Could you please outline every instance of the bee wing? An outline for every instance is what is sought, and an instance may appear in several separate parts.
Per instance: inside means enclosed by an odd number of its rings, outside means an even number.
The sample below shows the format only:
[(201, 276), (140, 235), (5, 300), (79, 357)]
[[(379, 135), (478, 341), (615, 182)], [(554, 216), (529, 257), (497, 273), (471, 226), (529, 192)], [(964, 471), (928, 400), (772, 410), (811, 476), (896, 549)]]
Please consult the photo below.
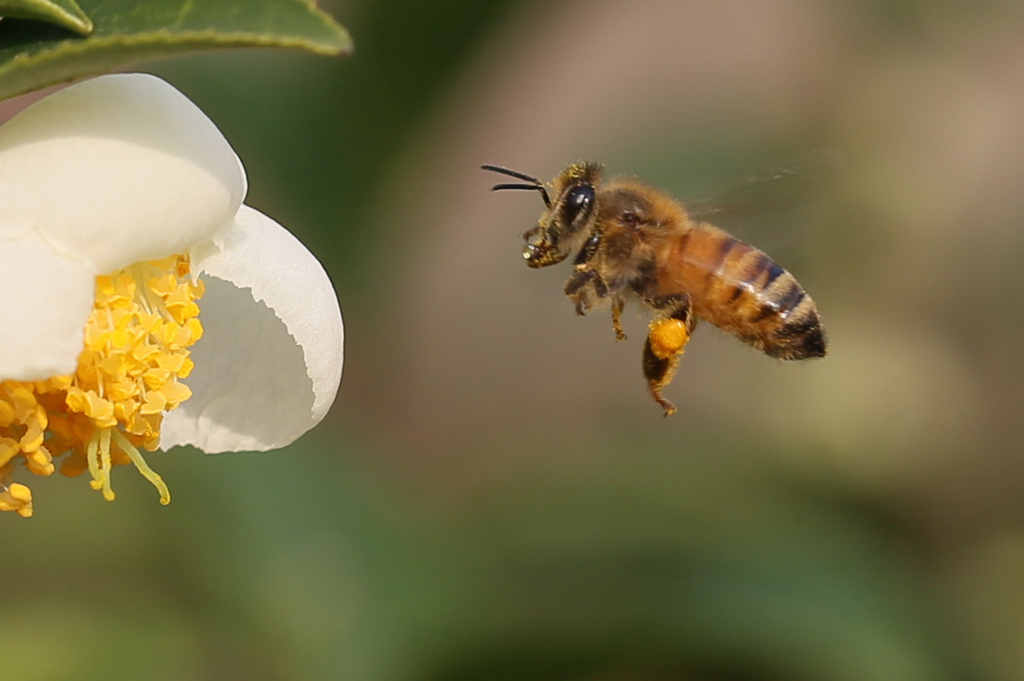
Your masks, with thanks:
[(779, 165), (763, 167), (726, 185), (725, 189), (691, 198), (683, 202), (691, 218), (698, 221), (715, 221), (724, 218), (737, 218), (757, 212), (781, 210), (802, 204), (821, 194), (838, 178), (845, 163), (842, 153), (829, 150), (813, 150), (790, 162)]

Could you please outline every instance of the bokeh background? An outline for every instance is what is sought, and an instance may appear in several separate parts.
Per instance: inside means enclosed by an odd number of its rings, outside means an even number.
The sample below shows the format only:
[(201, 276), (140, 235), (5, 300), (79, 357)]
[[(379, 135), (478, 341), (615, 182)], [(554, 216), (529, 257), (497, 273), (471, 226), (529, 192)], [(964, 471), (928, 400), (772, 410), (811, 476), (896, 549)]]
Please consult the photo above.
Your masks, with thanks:
[[(175, 494), (167, 509), (140, 475), (117, 470), (117, 501), (107, 504), (80, 479), (35, 480), (36, 516), (0, 518), (0, 670), (10, 679), (466, 681), (470, 680), (1024, 680), (1024, 352), (1024, 6), (1015, 1), (588, 0), (320, 0), (354, 35), (357, 52), (347, 60), (262, 51), (198, 55), (148, 66), (192, 97), (219, 125), (248, 167), (251, 203), (293, 229), (322, 260), (337, 286), (346, 321), (346, 368), (338, 401), (326, 422), (285, 452), (210, 456), (181, 449), (149, 458)], [(680, 412), (664, 420), (640, 377), (644, 311), (626, 308), (627, 341), (616, 344), (605, 311), (578, 319), (561, 291), (568, 266), (533, 272), (522, 264), (520, 234), (536, 220), (541, 203), (533, 193), (492, 193), (481, 163), (497, 163), (548, 178), (571, 160), (593, 159), (686, 197), (713, 194), (766, 168), (799, 168), (825, 149), (837, 170), (798, 201), (772, 201), (723, 217), (723, 225), (791, 269), (815, 298), (831, 335), (830, 357), (820, 362), (778, 364), (706, 325), (699, 330), (668, 393)]]

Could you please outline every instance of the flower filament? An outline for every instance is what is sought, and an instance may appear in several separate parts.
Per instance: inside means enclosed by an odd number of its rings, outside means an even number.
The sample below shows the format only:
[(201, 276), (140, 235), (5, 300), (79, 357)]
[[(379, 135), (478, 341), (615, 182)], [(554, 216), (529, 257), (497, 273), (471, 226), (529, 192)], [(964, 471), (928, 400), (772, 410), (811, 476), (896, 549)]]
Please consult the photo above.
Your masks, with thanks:
[(55, 472), (54, 461), (60, 459), (60, 473), (73, 477), (89, 470), (92, 487), (112, 501), (115, 495), (111, 487), (111, 468), (131, 463), (158, 489), (162, 505), (171, 502), (167, 486), (145, 461), (139, 449), (151, 451), (158, 449), (163, 415), (192, 396), (188, 387), (179, 381), (188, 377), (193, 367), (188, 348), (202, 336), (197, 300), (203, 296), (204, 283), (191, 277), (188, 256), (178, 255), (156, 261), (143, 262), (96, 279), (94, 307), (86, 323), (84, 344), (75, 373), (32, 382), (0, 381), (0, 511), (14, 511), (27, 518), (33, 513), (30, 488), (11, 479), (15, 464), (20, 461), (31, 473), (46, 476)]

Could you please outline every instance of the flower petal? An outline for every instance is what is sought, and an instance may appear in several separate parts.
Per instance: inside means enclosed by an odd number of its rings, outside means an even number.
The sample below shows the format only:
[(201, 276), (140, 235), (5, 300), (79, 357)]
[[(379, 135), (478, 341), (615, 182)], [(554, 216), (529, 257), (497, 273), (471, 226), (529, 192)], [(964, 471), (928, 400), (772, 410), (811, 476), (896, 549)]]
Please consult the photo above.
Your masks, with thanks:
[(142, 260), (155, 259), (183, 251), (209, 237), (235, 215), (246, 193), (246, 180), (240, 161), (214, 124), (186, 97), (158, 77), (141, 74), (119, 74), (99, 77), (67, 87), (33, 104), (0, 128), (0, 241), (18, 237), (28, 229), (37, 229), (58, 252), (93, 265), (95, 273), (109, 272)]
[(268, 217), (243, 205), (233, 224), (207, 252), (197, 252), (192, 263), (202, 272), (207, 291), (200, 303), (204, 335), (191, 349), (195, 367), (187, 382), (194, 396), (164, 418), (161, 448), (190, 443), (209, 453), (246, 450), (270, 450), (291, 443), (321, 420), (333, 402), (341, 379), (343, 356), (343, 327), (341, 313), (332, 284), (319, 262), (293, 235)]
[(93, 306), (95, 275), (88, 265), (59, 256), (33, 231), (19, 240), (0, 242), (0, 317), (0, 380), (41, 380), (52, 376), (73, 373), (83, 346), (84, 325)]

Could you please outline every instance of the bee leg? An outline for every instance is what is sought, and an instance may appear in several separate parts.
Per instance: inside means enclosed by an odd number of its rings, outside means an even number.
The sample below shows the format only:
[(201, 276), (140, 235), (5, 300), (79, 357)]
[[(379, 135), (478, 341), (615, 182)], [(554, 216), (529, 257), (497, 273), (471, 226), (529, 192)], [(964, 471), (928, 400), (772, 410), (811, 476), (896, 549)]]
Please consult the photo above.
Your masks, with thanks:
[(612, 298), (612, 320), (613, 328), (615, 332), (617, 341), (622, 341), (627, 339), (621, 324), (620, 318), (625, 305), (625, 299), (618, 295)]
[(579, 264), (575, 269), (566, 284), (564, 290), (565, 294), (575, 303), (576, 313), (581, 316), (587, 314), (593, 307), (596, 301), (607, 297), (609, 292), (607, 285), (597, 271), (584, 264)]
[(594, 257), (597, 253), (601, 245), (601, 236), (600, 232), (594, 232), (588, 238), (574, 260), (574, 266), (578, 269), (583, 265), (588, 264)]
[(666, 296), (650, 302), (657, 309), (661, 310), (663, 314), (652, 321), (649, 326), (649, 332), (643, 355), (643, 370), (651, 395), (662, 407), (666, 416), (676, 412), (676, 407), (662, 395), (662, 390), (671, 382), (695, 324), (695, 319), (691, 312), (689, 296)]

